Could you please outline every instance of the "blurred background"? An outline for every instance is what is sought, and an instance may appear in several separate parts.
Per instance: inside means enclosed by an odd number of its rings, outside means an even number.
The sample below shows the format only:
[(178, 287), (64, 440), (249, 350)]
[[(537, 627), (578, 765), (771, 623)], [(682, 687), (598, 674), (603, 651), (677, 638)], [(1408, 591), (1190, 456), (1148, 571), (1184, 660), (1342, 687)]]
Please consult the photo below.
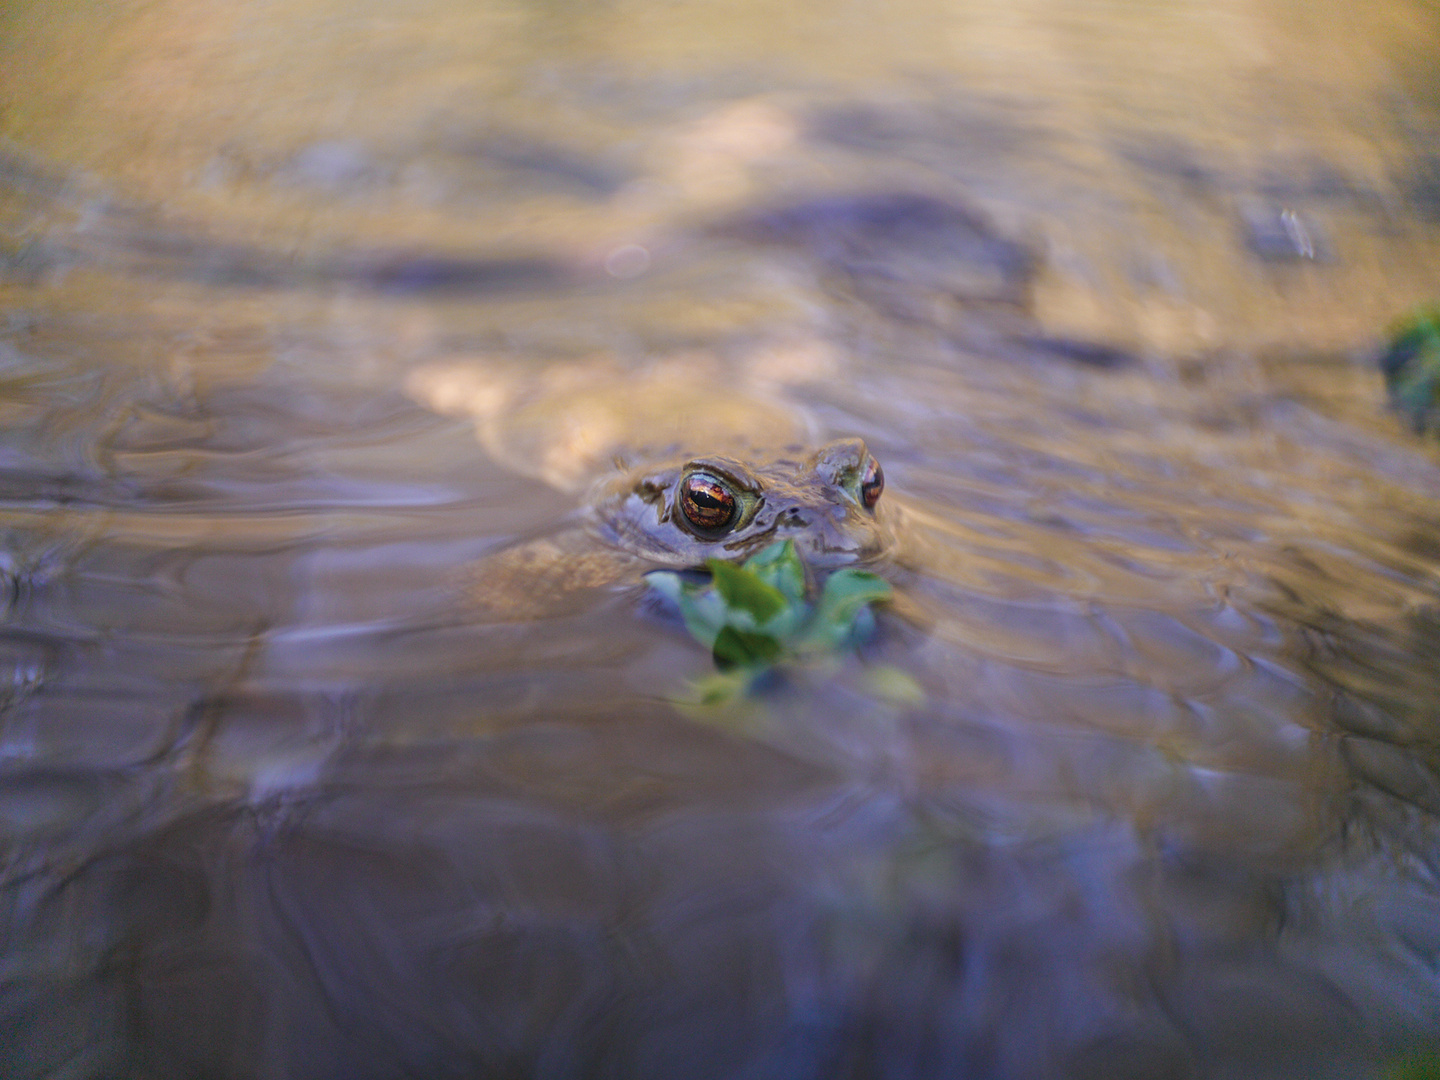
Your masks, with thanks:
[[(627, 1077), (1344, 1078), (1390, 1075), (1440, 1046), (1440, 447), (1387, 405), (1378, 359), (1395, 319), (1440, 297), (1440, 10), (1432, 0), (1223, 0), (712, 2), (437, 0), (7, 0), (0, 31), (0, 1073), (23, 1078)], [(712, 663), (629, 568), (603, 580), (555, 570), (590, 556), (586, 493), (620, 455), (861, 436), (884, 465), (895, 600), (859, 657), (720, 709), (686, 704)]]

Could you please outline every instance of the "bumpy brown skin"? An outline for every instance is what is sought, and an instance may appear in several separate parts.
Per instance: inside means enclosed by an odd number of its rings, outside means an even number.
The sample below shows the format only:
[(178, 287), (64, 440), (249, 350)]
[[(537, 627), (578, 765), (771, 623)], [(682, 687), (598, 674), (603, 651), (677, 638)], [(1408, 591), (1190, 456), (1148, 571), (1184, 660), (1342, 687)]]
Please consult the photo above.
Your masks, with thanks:
[[(597, 592), (621, 582), (638, 583), (643, 572), (658, 567), (688, 568), (701, 566), (711, 557), (740, 561), (776, 540), (792, 539), (803, 561), (820, 568), (873, 562), (888, 554), (893, 541), (879, 494), (883, 481), (863, 440), (849, 439), (831, 442), (812, 454), (763, 455), (748, 463), (721, 456), (691, 458), (622, 471), (594, 487), (583, 526), (501, 550), (471, 569), (467, 591), (473, 604), (491, 620), (524, 621), (560, 616), (585, 609)], [(683, 480), (699, 472), (718, 481), (736, 498), (735, 516), (723, 529), (703, 530), (690, 525), (679, 502)]]
[[(748, 464), (728, 457), (701, 457), (636, 469), (601, 483), (592, 494), (592, 531), (606, 544), (654, 563), (674, 567), (695, 567), (712, 557), (738, 561), (777, 540), (792, 539), (802, 559), (812, 566), (826, 567), (874, 561), (887, 551), (891, 538), (877, 501), (879, 486), (861, 488), (866, 478), (878, 474), (862, 439), (845, 439), (829, 443), (808, 456), (781, 455)], [(697, 472), (722, 480), (737, 496), (735, 521), (723, 530), (708, 530), (691, 525), (681, 505), (683, 481)]]

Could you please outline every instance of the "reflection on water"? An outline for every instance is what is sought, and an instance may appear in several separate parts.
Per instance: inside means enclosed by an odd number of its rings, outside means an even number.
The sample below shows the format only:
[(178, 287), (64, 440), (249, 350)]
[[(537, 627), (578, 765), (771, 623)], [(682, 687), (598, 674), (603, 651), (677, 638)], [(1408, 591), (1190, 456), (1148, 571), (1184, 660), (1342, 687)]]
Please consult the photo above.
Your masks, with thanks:
[[(0, 605), (0, 1072), (15, 1077), (1357, 1077), (1440, 1039), (1440, 455), (1387, 413), (1371, 354), (1386, 319), (1440, 292), (1436, 175), (1440, 133), (1433, 7), (1263, 4), (935, 5), (545, 6), (167, 2), (12, 6), (4, 13), (0, 175)], [(894, 604), (853, 663), (781, 682), (756, 701), (709, 710), (681, 702), (711, 663), (640, 581), (643, 562), (598, 546), (585, 495), (620, 460), (807, 444), (856, 435), (884, 462)]]

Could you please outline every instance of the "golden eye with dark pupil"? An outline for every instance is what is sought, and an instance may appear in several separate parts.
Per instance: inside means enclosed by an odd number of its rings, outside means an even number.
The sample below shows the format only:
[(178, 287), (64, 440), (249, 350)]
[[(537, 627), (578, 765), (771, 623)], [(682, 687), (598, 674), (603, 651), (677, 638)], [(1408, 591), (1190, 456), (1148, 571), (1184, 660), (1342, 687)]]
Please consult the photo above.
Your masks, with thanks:
[(877, 460), (872, 457), (868, 461), (866, 469), (861, 478), (860, 485), (860, 493), (863, 504), (868, 508), (872, 509), (876, 506), (884, 488), (884, 475), (881, 467)]
[(707, 473), (695, 473), (685, 478), (681, 486), (680, 503), (682, 511), (691, 525), (701, 530), (712, 531), (723, 529), (731, 524), (736, 514), (737, 507), (735, 495), (720, 481)]

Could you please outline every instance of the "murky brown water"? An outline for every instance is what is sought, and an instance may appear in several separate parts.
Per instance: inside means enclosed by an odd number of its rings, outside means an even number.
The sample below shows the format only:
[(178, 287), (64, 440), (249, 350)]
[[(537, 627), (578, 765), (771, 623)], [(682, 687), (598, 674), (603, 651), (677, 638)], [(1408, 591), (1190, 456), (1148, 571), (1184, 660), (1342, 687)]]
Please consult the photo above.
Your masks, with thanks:
[[(1440, 17), (1432, 3), (998, 3), (565, 5), (167, 0), (157, 3), (11, 3), (0, 17), (0, 523), (6, 594), (0, 656), (0, 1074), (23, 1078), (374, 1077), (1364, 1077), (1440, 1038), (1440, 452), (1389, 415), (1372, 356), (1387, 320), (1440, 292)], [(509, 545), (572, 536), (588, 482), (642, 445), (863, 437), (885, 465), (897, 601), (858, 660), (729, 710), (677, 705), (711, 663), (638, 580), (517, 579)]]

